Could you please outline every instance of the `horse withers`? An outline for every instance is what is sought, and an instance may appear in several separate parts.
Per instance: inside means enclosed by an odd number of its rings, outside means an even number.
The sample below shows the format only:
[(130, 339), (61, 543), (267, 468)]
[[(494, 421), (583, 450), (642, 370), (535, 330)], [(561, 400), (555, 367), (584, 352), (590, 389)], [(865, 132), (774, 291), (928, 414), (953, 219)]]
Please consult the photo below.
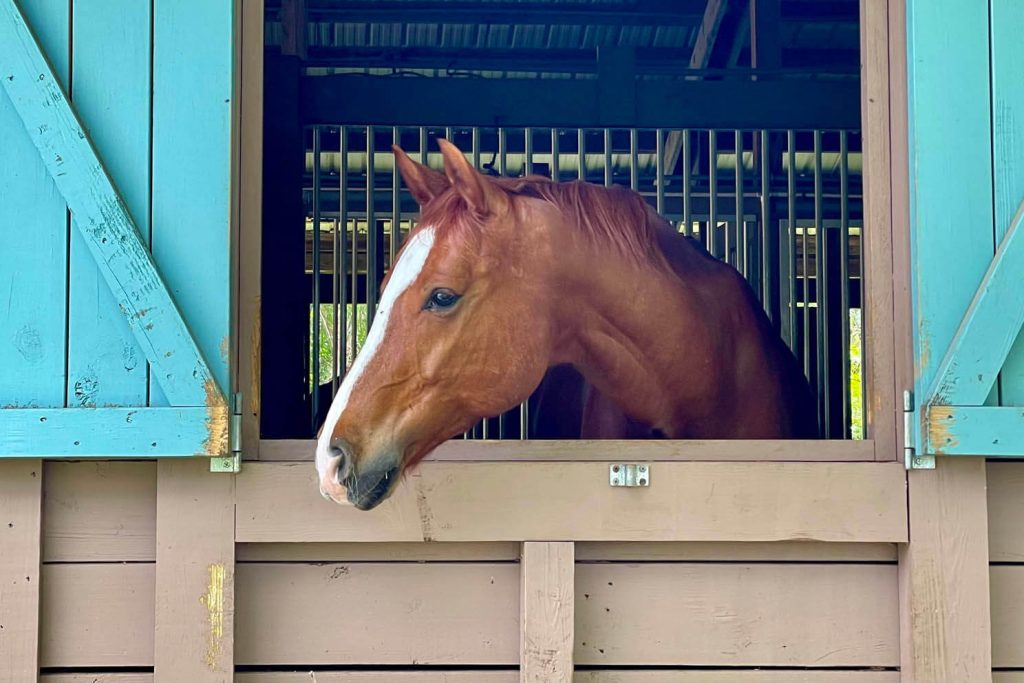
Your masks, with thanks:
[(814, 397), (792, 354), (770, 324), (749, 286), (736, 270), (708, 255), (699, 244), (673, 230), (635, 191), (580, 182), (559, 183), (543, 178), (489, 178), (476, 171), (454, 144), (441, 139), (444, 174), (416, 162), (396, 146), (394, 151), (401, 176), (421, 208), (421, 220), (409, 235), (385, 281), (378, 311), (365, 343), (331, 405), (317, 443), (316, 462), (322, 495), (368, 511), (390, 496), (405, 471), (446, 440), (523, 402), (546, 380), (540, 396), (569, 394), (583, 402), (579, 407), (552, 400), (546, 421), (576, 420), (570, 431), (586, 438), (754, 439), (813, 438), (817, 431)]

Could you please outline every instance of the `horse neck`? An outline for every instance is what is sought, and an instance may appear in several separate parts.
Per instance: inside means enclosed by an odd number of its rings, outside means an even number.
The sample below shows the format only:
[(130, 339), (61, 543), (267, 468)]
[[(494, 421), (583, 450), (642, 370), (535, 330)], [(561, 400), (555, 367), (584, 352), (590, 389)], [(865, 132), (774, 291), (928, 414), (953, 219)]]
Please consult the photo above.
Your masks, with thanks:
[(555, 284), (559, 302), (554, 319), (555, 340), (554, 362), (574, 364), (589, 382), (623, 408), (629, 416), (671, 435), (678, 417), (678, 405), (686, 400), (689, 386), (696, 396), (703, 381), (692, 376), (694, 364), (680, 359), (707, 357), (710, 338), (700, 318), (695, 290), (663, 263), (638, 263), (629, 257), (591, 245), (586, 249), (575, 243), (571, 248), (558, 251), (563, 255)]

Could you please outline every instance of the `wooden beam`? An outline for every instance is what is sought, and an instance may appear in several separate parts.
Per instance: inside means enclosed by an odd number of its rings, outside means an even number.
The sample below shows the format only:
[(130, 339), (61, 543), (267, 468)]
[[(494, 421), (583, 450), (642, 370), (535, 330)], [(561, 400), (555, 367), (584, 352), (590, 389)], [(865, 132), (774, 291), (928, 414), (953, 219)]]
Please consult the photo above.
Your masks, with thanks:
[(573, 673), (575, 574), (574, 543), (570, 542), (524, 542), (522, 546), (521, 571), (521, 636), (520, 683), (572, 683)]
[(157, 485), (156, 594), (154, 665), (154, 683), (185, 681), (197, 683), (231, 683), (234, 672), (234, 578), (235, 574), (234, 543), (234, 478), (230, 475), (210, 473), (204, 459), (162, 460), (158, 463)]
[(901, 680), (905, 683), (924, 681), (931, 683), (978, 683), (992, 680), (989, 568), (985, 460), (980, 458), (940, 459), (935, 470), (916, 470), (909, 473), (909, 508), (911, 543), (901, 546), (899, 569), (901, 624)]
[(925, 400), (925, 405), (981, 405), (989, 394), (1002, 367), (1024, 324), (1024, 289), (1021, 285), (1021, 274), (1024, 269), (1024, 205), (1022, 201), (960, 323), (959, 327), (938, 367), (934, 381)]
[(251, 462), (237, 476), (237, 542), (504, 541), (553, 540), (600, 541), (752, 541), (809, 540), (867, 542), (906, 542), (905, 473), (902, 463), (652, 463), (651, 487), (631, 489), (610, 487), (608, 462), (426, 463), (407, 475), (391, 498), (370, 514), (325, 500), (317, 494), (316, 470), (310, 463)]
[(37, 679), (39, 667), (40, 592), (40, 560), (42, 529), (42, 491), (43, 473), (41, 460), (0, 460), (0, 628), (0, 681), (33, 681)]
[(689, 62), (690, 69), (705, 69), (709, 64), (712, 52), (724, 17), (729, 6), (729, 0), (708, 0)]
[(209, 408), (50, 408), (39, 409), (17, 408), (0, 410), (0, 456), (43, 457), (54, 455), (76, 457), (128, 457), (225, 455), (228, 447), (228, 416), (225, 408), (217, 406)]
[(305, 0), (282, 0), (281, 9), (282, 40), (281, 45), (281, 54), (306, 59), (307, 55), (307, 42), (306, 38), (307, 24), (307, 13)]
[(929, 406), (925, 408), (926, 432), (925, 454), (933, 455), (974, 455), (996, 457), (1024, 457), (1024, 407)]
[(36, 39), (14, 0), (0, 0), (0, 80), (75, 220), (132, 333), (154, 369), (153, 374), (172, 405), (197, 406), (224, 404), (223, 395), (171, 296), (118, 191), (102, 163)]

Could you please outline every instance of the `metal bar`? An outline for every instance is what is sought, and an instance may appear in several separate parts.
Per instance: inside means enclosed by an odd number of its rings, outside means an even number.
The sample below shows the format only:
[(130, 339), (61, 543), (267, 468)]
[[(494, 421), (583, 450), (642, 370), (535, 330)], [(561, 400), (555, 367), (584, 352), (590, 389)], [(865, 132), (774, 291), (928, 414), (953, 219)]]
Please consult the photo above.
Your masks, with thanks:
[[(401, 196), (401, 180), (397, 164), (394, 164), (392, 170), (392, 199), (391, 222), (388, 268), (394, 267), (400, 236), (401, 206), (400, 200)], [(392, 141), (394, 145), (399, 146), (401, 141), (400, 130), (396, 125), (392, 131)]]
[(689, 130), (683, 130), (682, 135), (682, 173), (683, 195), (683, 234), (688, 236), (692, 235), (693, 230), (692, 219), (692, 195), (691, 158), (691, 136)]
[[(785, 266), (784, 270), (788, 299), (785, 307), (788, 313), (789, 346), (796, 351), (798, 340), (797, 303), (796, 241), (797, 237), (796, 195), (796, 180), (795, 171), (796, 147), (795, 131), (789, 130), (787, 134), (787, 196), (788, 204)], [(803, 371), (808, 374), (806, 363)]]
[(665, 178), (664, 155), (664, 129), (656, 129), (656, 209), (659, 215), (663, 215), (665, 208)]
[(505, 128), (499, 128), (497, 132), (498, 134), (498, 143), (497, 170), (500, 176), (504, 176), (507, 171), (507, 134)]
[(747, 274), (746, 261), (746, 256), (744, 214), (744, 201), (743, 134), (741, 130), (735, 130), (735, 208), (737, 239), (737, 248), (741, 249), (742, 253), (737, 255), (736, 260), (737, 265), (742, 265), (741, 271), (745, 278)]
[(551, 128), (551, 155), (550, 172), (551, 180), (558, 183), (560, 179), (559, 162), (559, 149), (558, 128)]
[(374, 126), (366, 126), (366, 206), (367, 228), (367, 253), (366, 282), (368, 326), (372, 325), (378, 301), (377, 263), (378, 259), (377, 229), (375, 211), (375, 172), (374, 163), (375, 151)]
[(718, 236), (717, 223), (717, 142), (715, 130), (709, 130), (709, 144), (708, 148), (709, 168), (708, 174), (709, 182), (709, 202), (708, 235), (707, 242), (710, 251), (717, 259), (722, 257)]
[(632, 190), (637, 191), (639, 187), (638, 170), (638, 131), (635, 127), (630, 130), (630, 157), (629, 161), (630, 175), (630, 186)]
[(578, 162), (577, 177), (579, 180), (586, 181), (587, 177), (586, 168), (586, 154), (585, 150), (586, 146), (585, 139), (585, 129), (581, 127), (578, 129), (577, 136), (577, 152)]
[(528, 176), (533, 174), (533, 129), (528, 127), (524, 129), (524, 175)]
[(320, 355), (321, 334), (320, 315), (320, 260), (321, 256), (320, 233), (321, 137), (321, 126), (314, 126), (312, 131), (313, 135), (313, 190), (312, 278), (312, 357), (311, 420), (314, 432), (318, 431), (317, 417), (319, 413)]
[(842, 318), (842, 337), (841, 356), (843, 385), (842, 398), (844, 438), (852, 437), (850, 432), (852, 420), (852, 399), (850, 385), (850, 299), (849, 246), (850, 237), (849, 220), (849, 168), (847, 131), (840, 131), (840, 275), (841, 287), (840, 291), (841, 299), (839, 310)]
[(829, 322), (828, 271), (827, 266), (829, 241), (823, 219), (822, 130), (814, 130), (814, 165), (815, 281), (816, 307), (815, 316), (817, 369), (816, 369), (822, 429), (825, 436), (831, 436), (830, 399), (831, 382), (829, 375)]
[[(352, 235), (350, 245), (351, 283), (352, 314), (350, 319), (351, 329), (351, 339), (352, 355), (353, 361), (359, 350), (358, 325), (359, 316), (358, 312), (359, 300), (358, 277), (358, 267), (359, 263), (358, 254), (358, 218), (353, 223)], [(365, 137), (366, 129), (363, 128), (363, 133)]]
[(613, 161), (612, 140), (612, 130), (606, 127), (603, 132), (604, 173), (604, 183), (606, 187), (612, 185), (614, 181)]
[(472, 164), (475, 169), (480, 170), (481, 141), (480, 138), (480, 127), (474, 126), (471, 130), (471, 158)]
[(760, 134), (761, 145), (759, 162), (761, 175), (760, 208), (760, 246), (761, 290), (764, 309), (770, 320), (775, 321), (774, 295), (770, 267), (773, 262), (772, 236), (771, 197), (771, 172), (770, 135), (768, 130), (762, 130)]
[[(336, 393), (340, 379), (347, 371), (348, 299), (348, 280), (347, 276), (349, 264), (347, 245), (348, 225), (348, 181), (347, 177), (348, 143), (348, 129), (343, 125), (339, 130), (339, 153), (340, 159), (339, 182), (339, 220), (334, 239), (334, 300), (336, 333), (335, 342), (335, 373), (333, 393)], [(352, 269), (355, 269), (353, 261)]]

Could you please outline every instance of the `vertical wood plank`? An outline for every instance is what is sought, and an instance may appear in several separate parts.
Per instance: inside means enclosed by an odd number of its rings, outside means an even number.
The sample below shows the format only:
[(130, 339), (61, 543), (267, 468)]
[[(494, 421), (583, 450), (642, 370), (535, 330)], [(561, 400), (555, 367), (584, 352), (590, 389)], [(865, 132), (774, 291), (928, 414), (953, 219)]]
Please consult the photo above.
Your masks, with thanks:
[(574, 620), (574, 579), (575, 573), (574, 542), (524, 542), (522, 548), (521, 628), (522, 632), (520, 672), (520, 680), (524, 683), (571, 683), (573, 675)]
[(156, 635), (154, 657), (155, 682), (226, 683), (232, 681), (234, 657), (234, 478), (230, 475), (209, 473), (207, 458), (161, 460), (157, 466)]
[[(231, 144), (233, 96), (234, 24), (233, 3), (202, 0), (153, 0), (152, 249), (170, 291), (188, 321), (190, 329), (220, 387), (227, 389), (230, 315), (230, 282)], [(151, 382), (152, 405), (166, 405), (158, 386)], [(181, 36), (188, 36), (189, 49), (182, 49)]]
[[(1013, 0), (991, 0), (991, 47), (993, 103), (993, 161), (995, 204), (995, 237), (997, 244), (1001, 241), (1020, 202), (1024, 200), (1024, 136), (1019, 132), (1024, 124), (1024, 90), (1021, 86), (1020, 76), (1024, 71), (1024, 46), (1019, 37), (1020, 27), (1024, 25), (1024, 4)], [(1002, 405), (1024, 405), (1024, 333), (1017, 338), (1003, 367), (1001, 378)]]
[(893, 460), (900, 455), (895, 435), (898, 418), (893, 381), (895, 348), (893, 337), (887, 331), (892, 329), (894, 318), (893, 306), (891, 188), (889, 73), (889, 52), (888, 1), (861, 3), (862, 104), (862, 129), (865, 160), (864, 168), (863, 283), (866, 289), (864, 298), (865, 328), (872, 331), (865, 339), (865, 361), (869, 399), (866, 412), (868, 434), (876, 443), (876, 460)]
[[(65, 394), (67, 249), (68, 229), (66, 206), (12, 103), (4, 92), (0, 91), (0, 129), (3, 133), (0, 148), (0, 168), (3, 174), (0, 190), (0, 294), (4, 312), (0, 318), (0, 407), (63, 407)], [(68, 82), (69, 17), (67, 0), (25, 0), (20, 6), (47, 55), (57, 76), (66, 88)]]
[(243, 0), (241, 7), (240, 81), (239, 184), (238, 190), (239, 232), (238, 255), (239, 273), (239, 315), (237, 361), (238, 380), (236, 385), (243, 395), (242, 448), (245, 457), (255, 459), (259, 458), (260, 418), (261, 292), (262, 224), (263, 98), (264, 0)]
[(992, 680), (986, 480), (985, 461), (980, 458), (951, 459), (940, 459), (937, 469), (912, 471), (909, 476), (910, 543), (901, 547), (899, 561), (901, 628), (901, 680), (907, 683), (925, 681), (932, 683), (971, 683)]
[[(116, 182), (129, 211), (145, 242), (149, 233), (150, 187), (150, 3), (133, 0), (114, 0), (102, 3), (77, 2), (73, 6), (73, 102), (104, 164)], [(68, 329), (68, 404), (73, 407), (146, 405), (148, 376), (146, 356), (135, 340), (79, 229), (71, 234)]]
[(37, 460), (0, 461), (0, 683), (10, 683), (37, 680), (39, 656), (40, 578), (40, 563), (42, 520), (42, 462)]
[(938, 366), (992, 258), (994, 252), (989, 39), (988, 12), (980, 11), (976, 0), (907, 0), (909, 123), (911, 245), (915, 316), (916, 394), (923, 397), (934, 382)]

